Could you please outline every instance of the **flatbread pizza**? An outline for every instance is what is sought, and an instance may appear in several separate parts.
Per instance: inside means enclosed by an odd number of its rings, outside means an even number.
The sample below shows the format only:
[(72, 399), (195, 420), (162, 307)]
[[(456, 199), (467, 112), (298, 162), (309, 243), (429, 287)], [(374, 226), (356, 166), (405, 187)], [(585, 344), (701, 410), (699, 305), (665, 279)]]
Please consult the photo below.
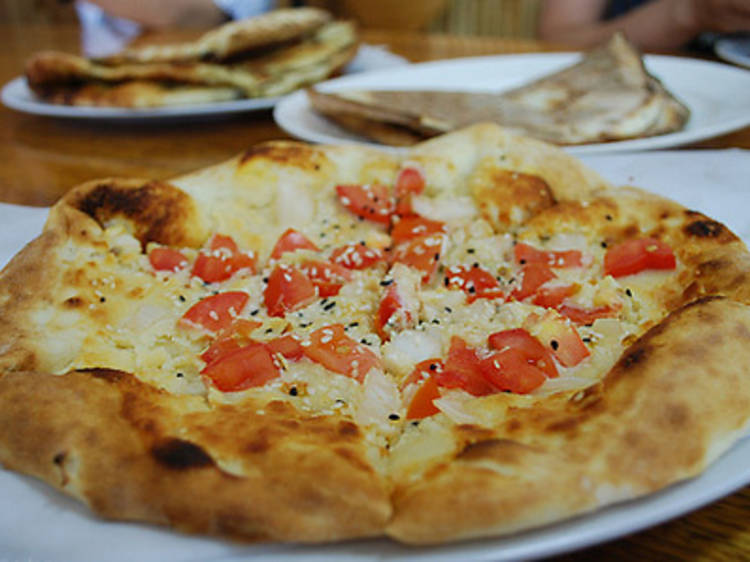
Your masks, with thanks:
[(741, 241), (719, 221), (634, 187), (615, 187), (563, 151), (485, 123), (427, 141), (397, 155), (358, 146), (316, 146), (288, 141), (263, 143), (224, 163), (167, 181), (108, 178), (75, 187), (51, 209), (44, 231), (5, 266), (0, 281), (0, 462), (8, 469), (29, 474), (82, 501), (101, 517), (165, 525), (180, 531), (251, 540), (317, 543), (383, 535), (407, 544), (434, 544), (513, 533), (566, 519), (617, 502), (645, 495), (699, 474), (744, 434), (750, 417), (750, 255)]

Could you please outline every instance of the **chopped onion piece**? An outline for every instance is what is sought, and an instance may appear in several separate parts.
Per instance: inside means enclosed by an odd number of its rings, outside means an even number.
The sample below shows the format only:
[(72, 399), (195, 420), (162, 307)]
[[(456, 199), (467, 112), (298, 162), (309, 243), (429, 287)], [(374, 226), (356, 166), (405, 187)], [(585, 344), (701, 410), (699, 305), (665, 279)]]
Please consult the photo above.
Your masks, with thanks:
[(381, 370), (373, 368), (368, 373), (354, 404), (354, 420), (358, 425), (385, 424), (389, 423), (389, 415), (400, 412), (401, 404), (398, 388), (393, 380), (385, 376)]
[(442, 412), (456, 424), (481, 424), (481, 419), (471, 411), (470, 403), (477, 398), (461, 390), (444, 391), (440, 398), (434, 400), (433, 404)]
[(472, 199), (468, 197), (436, 198), (432, 198), (424, 196), (414, 196), (412, 200), (412, 205), (415, 212), (424, 217), (433, 220), (444, 222), (449, 222), (466, 220), (474, 218), (478, 213), (477, 209)]

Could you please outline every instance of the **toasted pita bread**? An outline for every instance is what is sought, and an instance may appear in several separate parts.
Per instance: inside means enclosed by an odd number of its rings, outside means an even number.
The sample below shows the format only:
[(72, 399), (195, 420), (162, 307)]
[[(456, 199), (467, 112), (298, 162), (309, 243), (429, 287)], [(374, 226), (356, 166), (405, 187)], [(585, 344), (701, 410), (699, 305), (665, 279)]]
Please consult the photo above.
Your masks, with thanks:
[(427, 138), (479, 122), (491, 121), (536, 138), (560, 145), (570, 145), (645, 137), (681, 130), (688, 118), (689, 110), (663, 87), (659, 80), (648, 73), (638, 52), (620, 35), (616, 35), (606, 44), (586, 54), (578, 63), (519, 88), (499, 94), (443, 91), (344, 91), (329, 93), (313, 90), (308, 93), (314, 109), (345, 127), (386, 144), (412, 144), (414, 139)]
[(310, 37), (291, 46), (273, 50), (263, 55), (234, 61), (230, 64), (207, 62), (189, 62), (179, 63), (157, 62), (138, 64), (106, 65), (71, 54), (52, 51), (39, 53), (27, 62), (26, 75), (30, 87), (38, 95), (48, 101), (70, 105), (109, 105), (127, 107), (150, 107), (191, 103), (201, 103), (248, 97), (263, 97), (283, 94), (299, 87), (321, 80), (335, 72), (350, 60), (356, 50), (356, 30), (351, 22), (331, 22), (321, 27)]
[(253, 18), (231, 22), (204, 34), (197, 41), (166, 45), (158, 45), (128, 48), (114, 55), (98, 60), (103, 64), (202, 61), (221, 61), (246, 51), (297, 39), (315, 30), (331, 20), (330, 13), (314, 8), (279, 9)]

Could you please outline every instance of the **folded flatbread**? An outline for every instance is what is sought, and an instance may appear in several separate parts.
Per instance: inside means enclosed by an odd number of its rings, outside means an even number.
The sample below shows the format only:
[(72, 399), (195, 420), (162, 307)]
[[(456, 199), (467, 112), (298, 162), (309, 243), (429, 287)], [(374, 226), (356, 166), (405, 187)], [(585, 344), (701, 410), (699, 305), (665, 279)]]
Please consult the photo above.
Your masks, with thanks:
[(221, 61), (243, 52), (297, 39), (315, 30), (331, 20), (331, 16), (328, 12), (315, 8), (278, 9), (252, 18), (234, 21), (207, 32), (195, 41), (165, 45), (155, 45), (127, 48), (114, 55), (98, 60), (105, 64), (120, 64), (128, 62), (148, 63), (152, 62)]
[(688, 108), (666, 90), (659, 80), (648, 72), (639, 52), (619, 33), (607, 43), (585, 54), (576, 64), (512, 90), (500, 93), (485, 93), (449, 91), (341, 91), (326, 93), (316, 89), (307, 90), (313, 108), (346, 128), (386, 144), (395, 145), (409, 145), (420, 140), (479, 122), (495, 122), (523, 134), (560, 145), (572, 145), (652, 136), (680, 130), (690, 116)]
[[(84, 106), (114, 106), (136, 108), (204, 103), (246, 98), (277, 96), (324, 79), (342, 68), (355, 54), (357, 47), (357, 32), (352, 22), (324, 21), (312, 31), (298, 39), (258, 50), (254, 48), (243, 53), (232, 51), (232, 57), (223, 61), (214, 60), (219, 52), (226, 53), (232, 49), (214, 49), (211, 57), (201, 55), (201, 60), (167, 60), (166, 51), (131, 50), (129, 55), (117, 59), (93, 60), (67, 53), (52, 51), (37, 53), (26, 64), (26, 76), (29, 86), (36, 95), (48, 102)], [(218, 37), (237, 37), (237, 33), (222, 35), (223, 26), (197, 42), (219, 46)], [(120, 62), (139, 52), (140, 61)], [(175, 50), (177, 56), (186, 56), (189, 50), (185, 45), (181, 55)], [(146, 63), (145, 53), (155, 55)], [(241, 22), (246, 31), (252, 27), (245, 22)], [(215, 37), (212, 42), (205, 41), (206, 37)]]

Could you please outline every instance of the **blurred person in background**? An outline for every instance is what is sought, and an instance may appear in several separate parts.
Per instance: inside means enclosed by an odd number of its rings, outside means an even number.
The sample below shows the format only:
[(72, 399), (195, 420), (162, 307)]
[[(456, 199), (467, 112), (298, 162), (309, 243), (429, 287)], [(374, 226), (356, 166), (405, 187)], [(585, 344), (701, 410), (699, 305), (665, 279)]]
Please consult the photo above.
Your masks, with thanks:
[(538, 34), (540, 39), (585, 48), (604, 42), (616, 31), (623, 31), (628, 39), (642, 49), (665, 50), (684, 47), (703, 33), (719, 34), (750, 30), (750, 0), (622, 0), (618, 1), (598, 0), (543, 0), (538, 23)]

